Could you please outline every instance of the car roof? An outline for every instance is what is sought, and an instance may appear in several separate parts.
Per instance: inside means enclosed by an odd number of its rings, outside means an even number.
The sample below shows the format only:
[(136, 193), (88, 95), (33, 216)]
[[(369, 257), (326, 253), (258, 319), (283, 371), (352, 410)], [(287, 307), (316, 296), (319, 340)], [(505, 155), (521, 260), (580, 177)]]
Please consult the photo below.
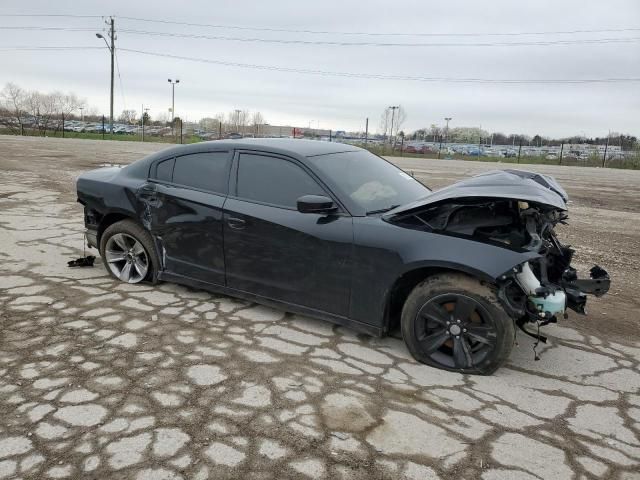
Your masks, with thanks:
[(314, 157), (336, 153), (361, 151), (361, 148), (346, 144), (313, 140), (307, 140), (288, 138), (248, 138), (246, 139), (230, 139), (209, 141), (183, 145), (176, 145), (151, 154), (125, 167), (129, 175), (138, 178), (146, 178), (151, 164), (155, 161), (175, 156), (218, 150), (231, 150), (240, 149), (253, 150), (283, 155), (299, 159), (305, 163), (306, 157)]
[(332, 142), (286, 138), (246, 138), (244, 139), (230, 139), (209, 141), (186, 145), (178, 145), (155, 153), (152, 156), (156, 158), (161, 156), (193, 153), (205, 151), (213, 148), (260, 150), (268, 152), (301, 157), (309, 157), (329, 154), (334, 153), (358, 151), (362, 149), (348, 144)]
[(244, 138), (246, 139), (228, 140), (223, 140), (208, 142), (214, 144), (229, 144), (235, 146), (232, 148), (260, 149), (278, 151), (282, 153), (287, 152), (306, 157), (335, 153), (361, 150), (357, 147), (347, 144), (332, 142), (287, 138)]

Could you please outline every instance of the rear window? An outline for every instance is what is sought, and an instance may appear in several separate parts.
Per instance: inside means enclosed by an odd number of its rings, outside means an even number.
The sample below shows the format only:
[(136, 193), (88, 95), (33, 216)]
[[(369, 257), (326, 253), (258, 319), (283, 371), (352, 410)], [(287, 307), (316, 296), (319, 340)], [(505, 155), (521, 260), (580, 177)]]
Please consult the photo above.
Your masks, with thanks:
[(197, 153), (180, 156), (175, 158), (175, 163), (173, 170), (172, 182), (176, 184), (183, 185), (189, 187), (211, 191), (223, 194), (227, 194), (228, 178), (228, 172), (230, 164), (230, 156), (228, 152), (208, 152), (204, 153)]
[(160, 181), (171, 182), (172, 180), (174, 165), (175, 161), (174, 157), (161, 162), (157, 164), (156, 170), (156, 174), (155, 178)]

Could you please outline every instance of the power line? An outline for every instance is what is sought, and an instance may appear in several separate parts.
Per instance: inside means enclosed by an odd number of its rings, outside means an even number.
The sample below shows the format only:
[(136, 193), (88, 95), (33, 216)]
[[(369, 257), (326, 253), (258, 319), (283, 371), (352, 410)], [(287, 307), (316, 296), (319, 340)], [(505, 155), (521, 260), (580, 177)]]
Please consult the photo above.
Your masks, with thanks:
[(231, 37), (227, 36), (194, 34), (120, 29), (119, 32), (139, 35), (212, 40), (285, 44), (319, 45), (330, 46), (354, 46), (377, 47), (494, 47), (529, 46), (569, 45), (580, 44), (602, 44), (640, 42), (640, 37), (585, 39), (557, 40), (514, 42), (453, 43), (403, 43), (381, 42), (355, 42), (288, 39), (271, 39), (251, 37)]
[(56, 27), (34, 26), (0, 26), (0, 30), (15, 30), (38, 31), (79, 31), (77, 32), (94, 31), (96, 28), (90, 28), (68, 27)]
[(34, 50), (32, 51), (49, 50), (87, 50), (102, 49), (105, 47), (95, 46), (0, 46), (0, 50), (11, 51)]
[(118, 59), (118, 49), (115, 49), (114, 51), (116, 67), (119, 80), (121, 96), (123, 102), (124, 110), (126, 110), (126, 104), (124, 90), (120, 71)]
[[(566, 45), (585, 44), (609, 44), (628, 43), (640, 41), (640, 37), (598, 38), (594, 39), (543, 40), (537, 41), (456, 43), (431, 42), (427, 43), (421, 42), (406, 43), (355, 41), (306, 40), (298, 39), (273, 39), (253, 37), (236, 37), (220, 35), (210, 35), (150, 31), (127, 29), (120, 29), (119, 32), (137, 35), (222, 41), (227, 41), (268, 43), (290, 45), (294, 44), (307, 45), (337, 46), (386, 47), (435, 47), (439, 48), (450, 47), (506, 47)], [(94, 31), (94, 28), (34, 26), (0, 26), (0, 30), (49, 31), (66, 31), (81, 32)]]
[(241, 63), (191, 57), (123, 48), (119, 48), (122, 51), (150, 56), (160, 57), (233, 67), (295, 73), (356, 78), (428, 82), (457, 83), (500, 84), (576, 84), (599, 83), (621, 83), (640, 82), (640, 78), (606, 78), (584, 79), (498, 79), (476, 78), (430, 77), (399, 75), (390, 75), (317, 70), (298, 68)]
[(100, 15), (86, 15), (64, 14), (0, 14), (0, 17), (57, 17), (80, 18), (102, 18), (106, 16)]
[(499, 32), (481, 33), (477, 32), (473, 33), (466, 32), (462, 33), (426, 33), (390, 32), (369, 32), (347, 31), (329, 31), (298, 29), (291, 29), (264, 27), (252, 27), (231, 25), (211, 24), (195, 23), (153, 19), (135, 17), (121, 16), (120, 19), (144, 22), (176, 25), (213, 28), (272, 32), (339, 35), (385, 36), (405, 36), (428, 37), (444, 37), (455, 36), (459, 37), (506, 36), (547, 35), (598, 33), (607, 33), (636, 31), (640, 31), (640, 28), (595, 29), (591, 30), (587, 29), (580, 30), (556, 31), (520, 32)]

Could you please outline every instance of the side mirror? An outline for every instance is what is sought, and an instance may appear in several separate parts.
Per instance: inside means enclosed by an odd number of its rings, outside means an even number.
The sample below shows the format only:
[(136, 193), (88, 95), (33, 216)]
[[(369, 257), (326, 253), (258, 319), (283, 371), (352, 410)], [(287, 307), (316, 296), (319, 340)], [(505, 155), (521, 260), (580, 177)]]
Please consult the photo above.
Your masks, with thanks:
[(297, 210), (302, 213), (315, 213), (320, 214), (333, 212), (337, 210), (337, 207), (331, 199), (325, 196), (311, 195), (305, 195), (297, 199)]

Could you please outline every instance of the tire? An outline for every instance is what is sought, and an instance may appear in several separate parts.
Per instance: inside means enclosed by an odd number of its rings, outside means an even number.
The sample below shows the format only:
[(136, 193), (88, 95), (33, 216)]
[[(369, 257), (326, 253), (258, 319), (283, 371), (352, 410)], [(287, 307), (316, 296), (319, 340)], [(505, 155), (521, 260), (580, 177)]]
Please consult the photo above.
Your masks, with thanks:
[(515, 328), (513, 319), (508, 316), (501, 306), (494, 291), (490, 286), (464, 274), (447, 273), (432, 276), (417, 285), (409, 295), (403, 307), (401, 322), (402, 336), (412, 356), (419, 362), (444, 370), (485, 375), (489, 375), (496, 371), (508, 358), (515, 340)]
[(140, 225), (132, 220), (127, 219), (115, 223), (109, 226), (103, 233), (100, 240), (100, 253), (106, 269), (113, 278), (128, 283), (140, 283), (146, 281), (156, 284), (160, 264), (153, 240), (149, 232)]

